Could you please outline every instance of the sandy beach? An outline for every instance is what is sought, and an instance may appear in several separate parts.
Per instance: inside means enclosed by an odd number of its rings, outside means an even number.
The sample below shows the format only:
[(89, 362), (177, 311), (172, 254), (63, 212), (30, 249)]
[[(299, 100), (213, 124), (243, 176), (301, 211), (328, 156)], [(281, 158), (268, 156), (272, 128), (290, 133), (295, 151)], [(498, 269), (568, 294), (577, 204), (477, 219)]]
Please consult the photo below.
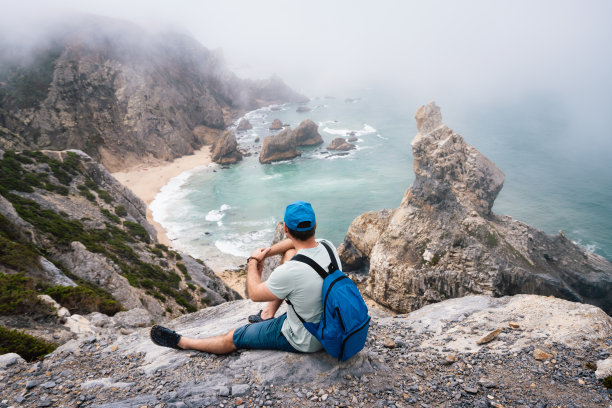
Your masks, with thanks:
[(154, 226), (157, 231), (157, 237), (159, 242), (166, 245), (171, 246), (171, 243), (166, 234), (166, 232), (161, 225), (154, 221), (149, 205), (164, 186), (173, 178), (184, 172), (199, 166), (204, 166), (211, 163), (211, 155), (209, 146), (204, 146), (199, 150), (195, 151), (193, 155), (183, 156), (171, 162), (164, 163), (157, 165), (149, 165), (141, 164), (126, 171), (113, 173), (112, 174), (117, 180), (131, 190), (147, 204), (147, 219)]

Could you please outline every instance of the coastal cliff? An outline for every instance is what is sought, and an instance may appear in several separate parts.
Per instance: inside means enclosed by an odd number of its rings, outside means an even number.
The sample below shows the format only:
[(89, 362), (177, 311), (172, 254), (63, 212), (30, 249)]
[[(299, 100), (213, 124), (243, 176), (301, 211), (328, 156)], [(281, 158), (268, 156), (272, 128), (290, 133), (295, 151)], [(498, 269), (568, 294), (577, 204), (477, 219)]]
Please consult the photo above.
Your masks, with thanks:
[(498, 216), (491, 211), (494, 201), (503, 185), (505, 175), (494, 164), (443, 123), (440, 110), (433, 102), (420, 108), (415, 115), (418, 131), (412, 143), (415, 177), (414, 185), (405, 192), (400, 208), (367, 213), (355, 218), (339, 251), (346, 270), (369, 269), (366, 293), (376, 301), (396, 311), (407, 312), (441, 300), (473, 294), (500, 296), (527, 293), (547, 295), (600, 306), (607, 314), (612, 314), (612, 264), (602, 257), (591, 253), (567, 239), (562, 232), (554, 237), (507, 216)]
[[(141, 323), (148, 325), (153, 321), (162, 321), (178, 315), (239, 298), (238, 294), (228, 289), (210, 268), (188, 256), (157, 243), (155, 229), (146, 221), (146, 205), (128, 189), (121, 185), (104, 167), (81, 151), (25, 151), (20, 153), (0, 151), (0, 272), (2, 279), (3, 306), (0, 322), (9, 327), (40, 329), (35, 321), (39, 309), (47, 316), (46, 337), (63, 341), (73, 333), (62, 325), (73, 312), (80, 315), (97, 312), (113, 315), (127, 312), (138, 315)], [(47, 293), (70, 311), (60, 317), (59, 325), (53, 324), (53, 316), (36, 298), (36, 293)]]
[(62, 150), (81, 149), (112, 172), (146, 161), (165, 161), (191, 153), (210, 141), (210, 133), (219, 134), (233, 119), (237, 113), (274, 103), (299, 102), (307, 99), (292, 91), (277, 76), (264, 81), (242, 80), (226, 68), (221, 52), (210, 51), (191, 37), (175, 33), (153, 34), (129, 23), (100, 17), (86, 16), (81, 23), (69, 22), (49, 33), (48, 39), (28, 52), (9, 46), (0, 50), (0, 146), (4, 150), (40, 149)]

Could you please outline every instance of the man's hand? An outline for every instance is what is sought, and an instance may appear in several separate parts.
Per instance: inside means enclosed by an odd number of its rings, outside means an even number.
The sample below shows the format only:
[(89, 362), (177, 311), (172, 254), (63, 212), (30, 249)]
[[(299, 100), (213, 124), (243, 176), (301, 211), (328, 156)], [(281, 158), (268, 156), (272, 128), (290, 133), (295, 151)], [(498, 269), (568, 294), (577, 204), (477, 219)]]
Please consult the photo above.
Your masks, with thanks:
[(263, 261), (270, 250), (270, 248), (259, 248), (254, 251), (247, 262), (247, 291), (250, 298), (254, 301), (268, 301), (279, 300), (269, 290), (264, 282), (261, 281), (261, 275), (263, 271)]
[(270, 247), (266, 248), (259, 248), (253, 251), (250, 258), (254, 258), (256, 259), (258, 263), (261, 263), (266, 257), (270, 250)]

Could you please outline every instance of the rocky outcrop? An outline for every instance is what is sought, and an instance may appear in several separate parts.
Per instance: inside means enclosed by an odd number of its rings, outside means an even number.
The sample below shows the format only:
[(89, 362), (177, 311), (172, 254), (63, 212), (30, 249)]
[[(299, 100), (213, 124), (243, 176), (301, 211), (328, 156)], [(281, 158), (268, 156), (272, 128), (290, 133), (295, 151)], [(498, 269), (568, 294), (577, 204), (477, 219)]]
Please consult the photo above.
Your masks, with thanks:
[(240, 132), (252, 129), (253, 127), (252, 125), (247, 119), (243, 118), (241, 120), (237, 126), (236, 131), (239, 132)]
[(297, 145), (295, 135), (290, 128), (286, 128), (277, 134), (269, 136), (264, 139), (259, 159), (260, 163), (269, 163), (277, 161), (289, 160), (301, 155), (297, 149)]
[[(66, 343), (41, 362), (29, 364), (13, 354), (0, 358), (0, 378), (8, 385), (0, 388), (0, 398), (9, 406), (77, 406), (82, 398), (90, 405), (99, 407), (170, 406), (247, 406), (302, 405), (306, 398), (311, 406), (376, 406), (383, 400), (388, 404), (412, 406), (571, 406), (578, 400), (583, 407), (608, 406), (611, 397), (593, 371), (584, 365), (611, 355), (612, 319), (596, 307), (547, 297), (520, 295), (512, 297), (469, 296), (430, 305), (407, 315), (393, 316), (371, 308), (372, 323), (365, 349), (346, 362), (335, 361), (324, 352), (297, 354), (276, 351), (242, 350), (221, 357), (194, 351), (182, 351), (155, 346), (149, 339), (149, 328), (122, 327), (113, 319), (101, 319), (90, 315), (92, 332)], [(199, 311), (171, 321), (168, 326), (187, 336), (200, 337), (221, 334), (246, 323), (246, 317), (262, 308), (263, 304), (242, 300)], [(495, 339), (483, 345), (477, 342), (493, 331), (500, 331)], [(534, 358), (535, 349), (553, 357), (542, 362)]]
[(279, 130), (283, 129), (284, 126), (281, 120), (279, 119), (274, 119), (273, 123), (269, 126), (269, 130)]
[(102, 166), (80, 151), (54, 151), (17, 153), (0, 151), (1, 186), (0, 197), (0, 229), (2, 244), (14, 249), (0, 259), (0, 273), (8, 274), (23, 273), (46, 284), (57, 286), (71, 286), (87, 284), (86, 288), (100, 288), (106, 292), (125, 309), (141, 309), (149, 314), (149, 320), (162, 321), (168, 317), (238, 298), (209, 268), (185, 254), (181, 254), (157, 243), (155, 230), (146, 220), (144, 203), (120, 183)]
[(507, 216), (497, 216), (490, 211), (503, 184), (504, 175), (495, 165), (444, 124), (438, 107), (432, 103), (419, 109), (416, 114), (418, 133), (412, 142), (414, 160), (415, 182), (405, 194), (400, 207), (392, 211), (372, 212), (357, 218), (350, 227), (340, 253), (346, 269), (370, 267), (366, 293), (381, 304), (402, 312), (414, 310), (426, 304), (469, 294), (486, 294), (496, 296), (530, 293), (546, 295), (597, 305), (608, 313), (612, 313), (612, 264), (600, 256), (588, 252), (566, 238), (563, 233), (551, 236)]
[(0, 149), (80, 149), (114, 172), (146, 160), (164, 161), (188, 154), (201, 147), (203, 140), (192, 131), (200, 126), (215, 130), (224, 129), (237, 113), (274, 103), (303, 102), (306, 98), (292, 91), (277, 77), (262, 81), (241, 80), (226, 67), (221, 53), (208, 50), (192, 38), (182, 34), (166, 32), (162, 35), (155, 35), (129, 23), (100, 17), (83, 17), (53, 28), (44, 41), (37, 44), (36, 51), (25, 55), (22, 50), (29, 49), (21, 44), (11, 47), (3, 43), (0, 53), (0, 133), (7, 136), (0, 138)]
[(242, 153), (239, 152), (235, 133), (229, 130), (224, 132), (212, 147), (212, 152), (211, 157), (214, 162), (221, 164), (231, 164), (242, 160)]
[(297, 113), (301, 113), (310, 112), (311, 110), (311, 108), (307, 106), (299, 106), (296, 110)]
[(354, 144), (348, 143), (346, 139), (341, 137), (337, 137), (339, 138), (334, 138), (327, 147), (328, 150), (343, 151), (348, 151), (356, 148)]
[(312, 146), (317, 145), (323, 143), (323, 140), (321, 136), (318, 131), (318, 125), (310, 119), (305, 119), (307, 120), (302, 121), (294, 131), (296, 142), (298, 146)]

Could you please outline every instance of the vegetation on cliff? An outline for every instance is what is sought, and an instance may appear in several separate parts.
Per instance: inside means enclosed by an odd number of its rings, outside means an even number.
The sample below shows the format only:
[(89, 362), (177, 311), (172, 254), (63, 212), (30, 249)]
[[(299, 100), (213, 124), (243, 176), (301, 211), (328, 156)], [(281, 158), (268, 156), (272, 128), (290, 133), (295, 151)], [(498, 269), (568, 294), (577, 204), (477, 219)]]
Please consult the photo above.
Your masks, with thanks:
[[(34, 227), (28, 234), (39, 237), (37, 245), (18, 231), (8, 218), (0, 213), (0, 265), (14, 271), (27, 273), (40, 267), (40, 256), (53, 257), (52, 247), (60, 251), (68, 248), (72, 242), (81, 242), (88, 251), (102, 255), (112, 261), (132, 286), (139, 288), (164, 303), (171, 299), (185, 312), (192, 312), (206, 303), (200, 300), (201, 292), (195, 284), (181, 285), (180, 266), (176, 264), (177, 254), (162, 245), (153, 245), (146, 229), (130, 217), (123, 205), (114, 206), (113, 197), (88, 177), (77, 153), (67, 152), (65, 160), (54, 159), (40, 152), (30, 151), (19, 153), (6, 151), (0, 161), (0, 194), (8, 200), (20, 218)], [(93, 283), (77, 277), (63, 268), (66, 275), (78, 281), (78, 287), (49, 287), (44, 290), (72, 312), (84, 312), (99, 311), (111, 315), (122, 309), (121, 305), (109, 293)], [(43, 205), (37, 198), (39, 194), (45, 198), (57, 194), (71, 198), (79, 195), (83, 196), (97, 208), (105, 222), (92, 224), (90, 217), (79, 219), (61, 210), (57, 211)], [(143, 252), (150, 254), (151, 260), (144, 260)], [(173, 306), (167, 305), (167, 311), (174, 311)], [(183, 271), (182, 275), (189, 279), (189, 274)]]

